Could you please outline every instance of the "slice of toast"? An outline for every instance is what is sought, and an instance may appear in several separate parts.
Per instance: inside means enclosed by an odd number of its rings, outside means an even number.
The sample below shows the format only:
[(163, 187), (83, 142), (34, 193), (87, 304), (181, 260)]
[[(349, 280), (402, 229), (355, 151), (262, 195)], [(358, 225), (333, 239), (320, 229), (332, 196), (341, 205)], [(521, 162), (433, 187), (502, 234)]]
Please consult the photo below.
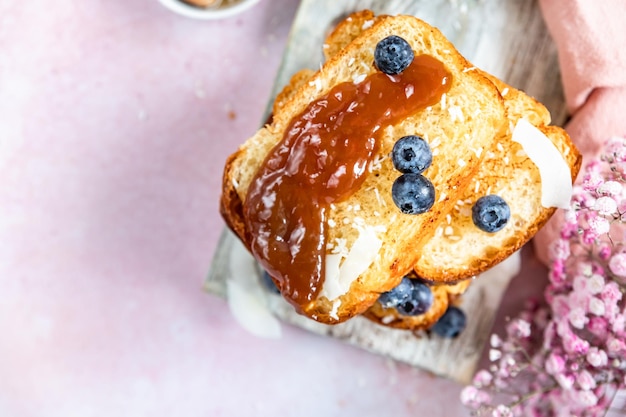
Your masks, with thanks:
[[(570, 169), (572, 181), (576, 178), (582, 162), (582, 157), (564, 130), (555, 126), (548, 126), (549, 114), (543, 105), (521, 92), (490, 76), (492, 81), (503, 94), (510, 124), (499, 134), (494, 148), (487, 152), (479, 171), (447, 217), (445, 222), (438, 226), (434, 234), (424, 246), (420, 257), (414, 268), (416, 274), (438, 282), (454, 282), (479, 274), (507, 258), (530, 240), (555, 212), (556, 208), (541, 206), (542, 185), (538, 167), (528, 157), (519, 143), (513, 141), (513, 129), (520, 118), (532, 123), (557, 147)], [(503, 229), (494, 233), (484, 232), (473, 224), (471, 208), (478, 198), (490, 194), (498, 195), (508, 203), (511, 211), (511, 218)]]
[[(471, 66), (470, 70), (479, 72), (493, 83), (503, 97), (509, 123), (499, 132), (493, 148), (487, 152), (481, 168), (443, 223), (439, 225), (422, 249), (419, 260), (413, 267), (417, 275), (436, 282), (455, 282), (474, 276), (504, 260), (531, 239), (553, 214), (556, 209), (543, 207), (541, 203), (541, 181), (538, 168), (527, 156), (520, 145), (512, 140), (512, 132), (519, 119), (525, 119), (547, 136), (561, 153), (570, 169), (573, 182), (581, 166), (582, 157), (564, 130), (554, 126), (548, 126), (551, 120), (548, 110), (535, 99), (501, 81), (495, 77)], [(511, 211), (511, 218), (505, 228), (495, 233), (487, 233), (477, 228), (472, 222), (471, 208), (478, 198), (487, 194), (496, 194), (508, 201)], [(327, 60), (340, 51), (364, 30), (379, 19), (372, 11), (364, 10), (350, 15), (338, 24), (328, 36), (323, 46), (324, 53)]]
[[(402, 315), (392, 308), (384, 308), (377, 302), (364, 313), (363, 316), (381, 325), (406, 330), (416, 331), (428, 329), (433, 326), (446, 311), (449, 305), (456, 300), (467, 290), (473, 279), (466, 279), (457, 283), (445, 284), (433, 284), (431, 287), (433, 294), (433, 303), (427, 312), (421, 315), (411, 316)], [(298, 89), (303, 85), (308, 82), (314, 73), (314, 71), (309, 69), (302, 69), (294, 74), (291, 78), (289, 83), (278, 93), (274, 101), (272, 109), (272, 113), (280, 112), (283, 105), (294, 96)], [(327, 41), (327, 45), (333, 46), (334, 44)], [(351, 26), (343, 24), (345, 28)], [(354, 20), (358, 23), (356, 16)], [(410, 274), (410, 276), (415, 276), (415, 274)]]
[[(364, 312), (375, 302), (381, 292), (390, 290), (409, 272), (417, 261), (426, 237), (433, 234), (436, 226), (443, 221), (477, 170), (487, 150), (492, 148), (496, 134), (506, 122), (503, 100), (492, 83), (478, 72), (466, 70), (472, 67), (439, 31), (416, 18), (407, 15), (379, 19), (330, 59), (274, 113), (272, 122), (243, 144), (226, 162), (220, 208), (225, 221), (250, 250), (254, 236), (246, 226), (243, 209), (250, 184), (267, 156), (280, 141), (293, 118), (299, 116), (310, 103), (326, 94), (332, 87), (344, 82), (352, 83), (376, 72), (373, 53), (378, 42), (389, 35), (395, 34), (407, 40), (417, 56), (429, 55), (441, 62), (452, 75), (451, 86), (444, 99), (408, 117), (399, 123), (382, 129), (379, 152), (368, 168), (370, 172), (361, 187), (347, 199), (332, 205), (328, 215), (326, 256), (350, 257), (351, 248), (364, 231), (373, 232), (381, 245), (372, 263), (350, 284), (348, 292), (333, 299), (321, 296), (299, 307), (300, 312), (320, 322), (337, 323)], [(400, 212), (391, 199), (391, 186), (399, 175), (388, 158), (391, 148), (397, 139), (408, 134), (418, 134), (429, 141), (434, 154), (433, 164), (423, 173), (435, 186), (436, 200), (430, 210), (420, 215), (407, 215)], [(275, 279), (280, 288), (280, 279)]]

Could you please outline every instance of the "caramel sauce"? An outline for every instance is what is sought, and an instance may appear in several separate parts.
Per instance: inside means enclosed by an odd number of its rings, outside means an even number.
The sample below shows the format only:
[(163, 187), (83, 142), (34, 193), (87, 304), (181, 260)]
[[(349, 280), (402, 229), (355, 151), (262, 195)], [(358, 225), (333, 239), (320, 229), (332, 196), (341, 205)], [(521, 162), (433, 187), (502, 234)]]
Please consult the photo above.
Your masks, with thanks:
[(327, 219), (330, 204), (339, 202), (351, 196), (363, 183), (368, 172), (368, 165), (380, 149), (380, 136), (383, 129), (439, 101), (442, 95), (449, 90), (453, 78), (441, 62), (427, 55), (416, 56), (410, 66), (400, 74), (392, 76), (379, 72), (370, 75), (358, 84), (348, 82), (337, 85), (325, 95), (310, 103), (303, 112), (292, 119), (282, 139), (270, 152), (251, 182), (244, 205), (245, 224), (252, 238), (251, 247), (255, 256), (278, 284), (284, 297), (295, 306), (301, 308), (316, 299), (324, 281)]

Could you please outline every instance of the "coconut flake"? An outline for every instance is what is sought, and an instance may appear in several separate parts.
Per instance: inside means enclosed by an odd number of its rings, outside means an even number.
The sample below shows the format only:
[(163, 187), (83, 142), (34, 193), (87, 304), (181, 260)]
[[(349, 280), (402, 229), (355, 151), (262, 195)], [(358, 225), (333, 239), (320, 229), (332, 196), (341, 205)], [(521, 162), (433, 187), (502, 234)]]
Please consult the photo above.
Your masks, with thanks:
[(315, 78), (315, 79), (311, 81), (310, 80), (308, 84), (315, 87), (317, 92), (320, 92), (322, 89), (322, 82), (319, 78)]
[(542, 190), (541, 201), (542, 206), (547, 207), (569, 208), (572, 192), (571, 172), (569, 167), (561, 154), (547, 136), (525, 119), (519, 119), (513, 131), (512, 140), (520, 144), (528, 156), (539, 169)]
[(452, 121), (453, 122), (457, 121), (464, 122), (464, 116), (462, 110), (459, 106), (448, 106), (448, 111)]
[(361, 229), (358, 237), (342, 263), (342, 255), (338, 254), (326, 254), (325, 280), (319, 296), (324, 297), (330, 300), (335, 300), (349, 291), (351, 285), (362, 273), (366, 271), (375, 259), (382, 245), (382, 241), (377, 236), (374, 227), (365, 227)]
[(336, 299), (333, 303), (331, 312), (329, 313), (330, 317), (338, 321), (339, 319), (337, 312), (338, 314), (338, 309), (341, 304), (341, 300), (340, 299)]
[(365, 80), (365, 78), (368, 76), (365, 74), (356, 74), (353, 78), (353, 82), (354, 84), (358, 84)]
[(260, 285), (258, 270), (255, 266), (255, 260), (237, 239), (233, 246), (229, 259), (230, 275), (226, 283), (226, 287), (229, 309), (238, 323), (246, 330), (259, 337), (276, 339), (281, 337), (281, 326), (279, 320), (269, 311), (267, 296)]

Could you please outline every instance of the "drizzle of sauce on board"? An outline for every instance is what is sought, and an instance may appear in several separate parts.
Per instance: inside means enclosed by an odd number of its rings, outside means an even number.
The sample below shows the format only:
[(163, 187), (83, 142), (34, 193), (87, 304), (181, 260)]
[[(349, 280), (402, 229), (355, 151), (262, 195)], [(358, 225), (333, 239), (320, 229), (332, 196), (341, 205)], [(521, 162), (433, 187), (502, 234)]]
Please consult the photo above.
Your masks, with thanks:
[(281, 140), (270, 152), (252, 180), (244, 204), (244, 219), (246, 227), (252, 237), (251, 247), (254, 255), (273, 278), (277, 281), (283, 297), (298, 308), (303, 308), (316, 298), (324, 282), (327, 218), (330, 205), (346, 199), (356, 192), (365, 180), (369, 164), (380, 149), (380, 135), (384, 128), (438, 102), (451, 85), (452, 77), (441, 62), (429, 55), (419, 55), (400, 75), (387, 75), (381, 72), (373, 73), (357, 84), (349, 82), (338, 84), (327, 93), (309, 104), (303, 112), (292, 119)]

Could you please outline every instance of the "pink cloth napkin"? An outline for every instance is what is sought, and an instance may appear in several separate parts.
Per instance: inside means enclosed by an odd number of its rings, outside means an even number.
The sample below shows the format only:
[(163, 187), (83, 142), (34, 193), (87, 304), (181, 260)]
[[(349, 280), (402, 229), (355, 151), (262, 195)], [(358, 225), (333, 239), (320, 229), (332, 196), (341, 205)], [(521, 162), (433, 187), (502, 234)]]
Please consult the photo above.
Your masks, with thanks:
[[(591, 158), (597, 155), (603, 142), (613, 135), (626, 135), (626, 32), (623, 21), (626, 11), (626, 0), (540, 0), (540, 6), (547, 25), (557, 46), (566, 102), (572, 117), (565, 128), (583, 155), (583, 165)], [(549, 245), (558, 236), (562, 213), (558, 213), (550, 221), (547, 226), (538, 233), (534, 240), (537, 255), (542, 262), (549, 264)]]

